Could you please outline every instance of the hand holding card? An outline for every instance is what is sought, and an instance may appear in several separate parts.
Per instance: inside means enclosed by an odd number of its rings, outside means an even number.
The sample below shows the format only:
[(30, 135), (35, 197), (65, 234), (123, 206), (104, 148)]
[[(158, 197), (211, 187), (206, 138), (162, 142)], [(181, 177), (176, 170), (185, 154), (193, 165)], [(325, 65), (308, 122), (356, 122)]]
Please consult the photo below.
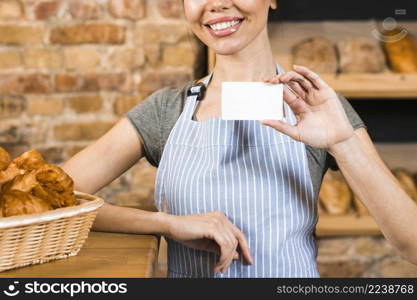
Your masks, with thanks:
[(283, 117), (283, 84), (273, 84), (262, 82), (222, 82), (221, 102), (222, 118), (226, 120), (281, 120)]

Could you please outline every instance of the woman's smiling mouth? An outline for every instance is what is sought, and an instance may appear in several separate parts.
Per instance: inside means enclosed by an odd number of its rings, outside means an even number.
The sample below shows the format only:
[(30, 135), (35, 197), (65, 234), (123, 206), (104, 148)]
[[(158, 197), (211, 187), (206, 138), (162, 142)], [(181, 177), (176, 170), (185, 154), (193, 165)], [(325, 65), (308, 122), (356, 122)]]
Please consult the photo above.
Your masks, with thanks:
[(244, 18), (234, 17), (222, 17), (220, 18), (214, 19), (204, 24), (208, 29), (208, 30), (212, 36), (217, 37), (223, 37), (231, 35), (236, 32), (240, 27), (244, 20)]

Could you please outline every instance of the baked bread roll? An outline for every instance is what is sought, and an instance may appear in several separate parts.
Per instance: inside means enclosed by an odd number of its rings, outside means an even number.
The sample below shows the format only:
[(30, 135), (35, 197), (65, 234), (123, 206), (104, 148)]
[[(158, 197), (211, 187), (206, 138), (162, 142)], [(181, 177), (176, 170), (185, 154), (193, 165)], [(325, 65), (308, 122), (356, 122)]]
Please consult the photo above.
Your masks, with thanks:
[(337, 58), (337, 53), (335, 48), (332, 42), (322, 37), (318, 37), (320, 36), (306, 39), (297, 44), (292, 48), (293, 64), (305, 66), (318, 73), (328, 73), (333, 74), (337, 72), (338, 65)]
[(386, 59), (381, 46), (377, 41), (371, 39), (361, 38), (356, 39), (342, 40), (337, 43), (337, 47), (339, 54), (340, 62), (339, 60), (340, 68), (341, 73), (376, 73), (383, 72), (386, 68)]
[(387, 54), (388, 60), (392, 71), (399, 73), (417, 73), (417, 46), (416, 41), (412, 38), (410, 34), (402, 28), (397, 28), (392, 30), (388, 30), (384, 32), (384, 47)]
[(36, 197), (28, 193), (16, 190), (12, 190), (2, 195), (2, 213), (4, 217), (14, 216), (26, 214), (41, 213), (52, 209), (51, 205), (46, 201), (42, 199)]
[(24, 153), (17, 158), (13, 160), (13, 163), (15, 163), (17, 167), (26, 171), (31, 171), (40, 168), (43, 164), (44, 166), (45, 162), (43, 159), (41, 154), (36, 150), (32, 149)]
[(46, 200), (51, 203), (52, 207), (57, 208), (68, 206), (76, 205), (76, 198), (73, 192), (73, 187), (74, 183), (70, 176), (65, 173), (60, 167), (53, 165), (45, 164), (36, 171), (36, 179), (39, 183), (33, 189), (33, 193), (34, 195)]
[(74, 193), (74, 183), (70, 176), (65, 173), (64, 170), (57, 166), (45, 163), (40, 153), (34, 149), (26, 152), (11, 162), (7, 152), (0, 151), (0, 159), (4, 165), (9, 164), (6, 168), (0, 171), (0, 217), (14, 216), (24, 214), (37, 213), (57, 208), (75, 205), (78, 203)]
[(403, 169), (400, 168), (393, 170), (393, 173), (399, 182), (401, 186), (412, 199), (417, 202), (417, 187), (412, 175), (412, 174)]
[(327, 213), (333, 215), (337, 215), (346, 214), (350, 210), (352, 199), (352, 194), (350, 189), (340, 172), (332, 171), (329, 170), (324, 176), (321, 188), (319, 195), (319, 199)]
[(0, 171), (0, 189), (2, 189), (2, 186), (6, 183), (13, 180), (16, 176), (24, 174), (24, 172), (23, 170), (18, 168), (14, 163), (10, 163), (6, 170)]

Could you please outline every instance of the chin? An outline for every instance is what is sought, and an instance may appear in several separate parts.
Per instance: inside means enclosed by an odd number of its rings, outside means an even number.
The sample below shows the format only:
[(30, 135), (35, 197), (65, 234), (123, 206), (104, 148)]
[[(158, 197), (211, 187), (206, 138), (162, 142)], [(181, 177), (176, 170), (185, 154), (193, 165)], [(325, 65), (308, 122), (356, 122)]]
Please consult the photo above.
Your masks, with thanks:
[(234, 45), (230, 45), (230, 43), (226, 43), (223, 45), (212, 45), (211, 47), (216, 54), (228, 56), (226, 55), (233, 55), (240, 52), (241, 50), (245, 48), (245, 47), (240, 44)]

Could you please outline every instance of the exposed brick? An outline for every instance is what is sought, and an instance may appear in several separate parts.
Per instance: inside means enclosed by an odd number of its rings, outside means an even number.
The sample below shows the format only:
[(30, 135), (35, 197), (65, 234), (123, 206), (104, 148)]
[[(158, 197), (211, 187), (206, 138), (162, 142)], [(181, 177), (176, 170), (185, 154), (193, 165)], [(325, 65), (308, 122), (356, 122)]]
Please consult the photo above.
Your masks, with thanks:
[(76, 113), (80, 113), (95, 112), (102, 108), (102, 98), (98, 95), (76, 95), (78, 96), (73, 96), (68, 99), (69, 104), (70, 108), (74, 110)]
[(138, 20), (144, 18), (146, 9), (144, 0), (109, 0), (109, 10), (112, 15), (117, 18), (125, 18), (134, 20)]
[(184, 8), (183, 7), (183, 0), (159, 0), (158, 5), (159, 11), (161, 15), (167, 18), (180, 18), (183, 16), (183, 12)]
[(12, 94), (33, 93), (48, 93), (52, 92), (51, 78), (49, 74), (34, 73), (32, 74), (0, 74), (0, 93)]
[(100, 65), (101, 57), (100, 52), (96, 49), (92, 48), (76, 47), (71, 47), (64, 50), (64, 63), (66, 69), (85, 70), (92, 69), (90, 68), (95, 68)]
[(100, 137), (110, 129), (114, 124), (110, 122), (106, 122), (98, 121), (96, 122), (88, 122), (70, 123), (66, 123), (58, 125), (54, 127), (54, 135), (57, 140), (66, 141), (71, 141), (92, 140), (96, 139)]
[(135, 42), (141, 45), (156, 44), (164, 43), (173, 44), (177, 43), (181, 41), (187, 41), (191, 33), (188, 28), (188, 24), (153, 24), (149, 23), (141, 24), (140, 23), (135, 27), (134, 38)]
[(4, 148), (9, 154), (11, 158), (15, 158), (19, 156), (23, 153), (29, 150), (30, 150), (30, 146), (24, 143), (2, 143), (1, 140), (1, 124), (0, 126), (0, 146)]
[(64, 101), (62, 98), (52, 97), (45, 97), (41, 96), (37, 97), (33, 96), (27, 97), (27, 111), (28, 115), (54, 115), (59, 114), (62, 112), (64, 105)]
[(67, 73), (69, 74), (58, 73), (55, 78), (56, 88), (57, 92), (82, 92), (109, 91), (131, 91), (131, 81), (127, 74), (123, 73), (93, 73), (81, 74)]
[(15, 0), (3, 0), (1, 1), (0, 2), (0, 20), (5, 20), (22, 18), (23, 10), (21, 3), (19, 1)]
[(59, 73), (55, 75), (55, 81), (56, 91), (61, 92), (67, 92), (76, 91), (77, 83), (77, 76), (78, 75), (74, 74)]
[(70, 146), (65, 148), (65, 157), (68, 158), (72, 157), (76, 154), (88, 146), (73, 145), (75, 146)]
[(144, 65), (145, 61), (145, 53), (143, 48), (139, 47), (135, 48), (125, 48), (115, 49), (113, 53), (109, 56), (109, 66), (113, 68), (130, 69), (135, 69), (140, 67)]
[(56, 27), (52, 29), (50, 39), (50, 43), (61, 44), (82, 44), (86, 43), (105, 44), (117, 44), (124, 43), (125, 37), (125, 28), (121, 26), (113, 24), (80, 24), (76, 25), (72, 25)]
[(21, 54), (19, 50), (6, 50), (4, 51), (0, 51), (0, 69), (7, 69), (19, 67), (22, 65), (22, 58)]
[(14, 117), (18, 117), (22, 112), (24, 108), (24, 100), (22, 97), (14, 96), (2, 96), (4, 97), (0, 97), (0, 118)]
[(32, 119), (32, 120), (19, 124), (21, 131), (21, 140), (30, 145), (44, 145), (50, 130), (49, 122), (43, 119), (36, 120)]
[(348, 261), (322, 262), (318, 262), (318, 270), (321, 277), (359, 277), (367, 268), (366, 264), (359, 261), (350, 260)]
[(129, 91), (130, 89), (129, 79), (125, 73), (89, 73), (91, 74), (86, 74), (81, 78), (80, 87), (80, 91), (97, 91), (101, 90), (114, 91)]
[(167, 71), (163, 72), (159, 71), (150, 71), (152, 72), (145, 73), (139, 85), (139, 91), (147, 94), (151, 93), (163, 87), (169, 86), (180, 87), (191, 79), (191, 75), (183, 71)]
[(119, 95), (116, 99), (113, 106), (115, 114), (119, 115), (123, 115), (124, 114), (132, 108), (139, 103), (145, 99), (142, 95)]
[(52, 18), (57, 16), (59, 9), (62, 3), (62, 1), (52, 1), (40, 2), (39, 0), (39, 2), (34, 9), (35, 18), (39, 20), (44, 20)]
[(116, 194), (116, 199), (115, 203), (119, 206), (123, 206), (132, 207), (144, 210), (151, 211), (157, 211), (154, 203), (152, 190), (142, 189), (134, 192), (123, 192)]
[(63, 157), (64, 152), (62, 148), (60, 147), (50, 147), (40, 148), (38, 147), (37, 149), (42, 155), (46, 161), (47, 163), (54, 164), (59, 164), (63, 162), (64, 160), (64, 155)]
[(0, 25), (0, 44), (21, 45), (29, 45), (40, 44), (43, 42), (44, 28), (41, 26), (29, 26), (23, 25), (19, 26), (11, 25)]
[(20, 137), (21, 139), (21, 134), (19, 126), (16, 126), (18, 125), (7, 122), (0, 122), (0, 143), (3, 144), (16, 143), (21, 142)]
[(93, 1), (78, 0), (76, 1), (72, 1), (69, 3), (69, 7), (68, 9), (71, 16), (75, 19), (80, 19), (84, 20), (89, 19), (97, 19), (101, 17), (102, 17), (102, 12), (101, 8), (100, 3)]
[(159, 64), (160, 62), (161, 51), (160, 50), (160, 45), (158, 44), (148, 44), (144, 46), (145, 56), (147, 61), (151, 66), (155, 66)]
[(191, 43), (182, 43), (177, 45), (168, 45), (164, 47), (162, 61), (164, 65), (180, 66), (184, 66), (193, 67), (197, 56), (194, 52), (195, 51), (192, 47)]
[(27, 48), (24, 52), (24, 63), (27, 68), (41, 68), (54, 69), (62, 67), (62, 55), (61, 50), (50, 49), (40, 48)]
[(411, 263), (400, 257), (391, 257), (385, 259), (379, 263), (376, 267), (380, 273), (379, 274), (380, 277), (410, 277), (414, 278), (417, 277), (417, 266)]

